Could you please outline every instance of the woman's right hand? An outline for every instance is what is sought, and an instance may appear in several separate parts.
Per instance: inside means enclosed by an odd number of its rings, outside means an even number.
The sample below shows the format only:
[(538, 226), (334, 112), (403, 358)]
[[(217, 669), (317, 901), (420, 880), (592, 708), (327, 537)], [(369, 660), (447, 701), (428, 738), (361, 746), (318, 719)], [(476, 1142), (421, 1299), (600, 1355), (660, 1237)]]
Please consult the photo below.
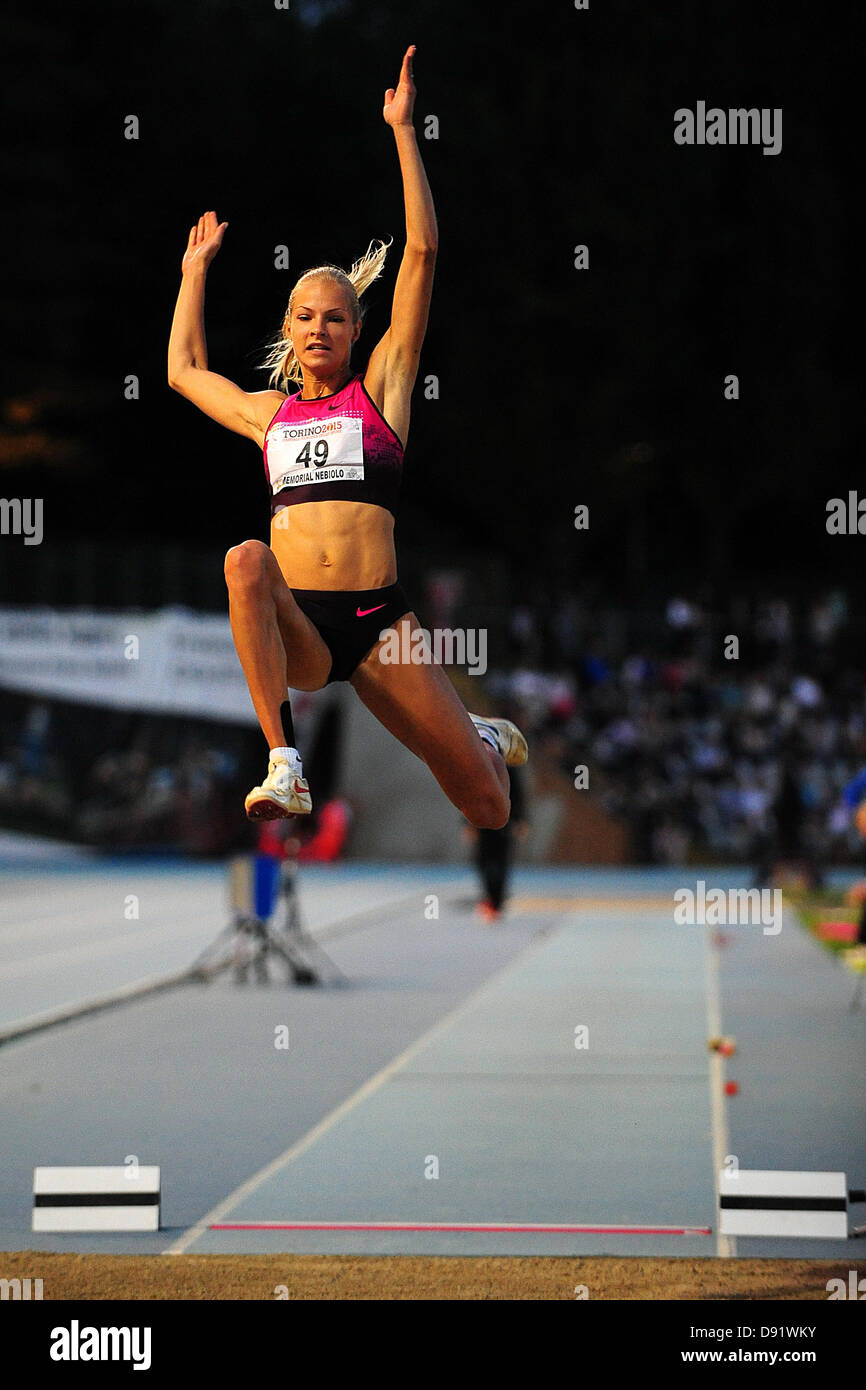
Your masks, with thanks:
[(215, 211), (208, 211), (200, 217), (198, 223), (191, 227), (187, 248), (182, 261), (182, 273), (186, 275), (187, 271), (205, 272), (220, 248), (227, 222), (218, 224)]

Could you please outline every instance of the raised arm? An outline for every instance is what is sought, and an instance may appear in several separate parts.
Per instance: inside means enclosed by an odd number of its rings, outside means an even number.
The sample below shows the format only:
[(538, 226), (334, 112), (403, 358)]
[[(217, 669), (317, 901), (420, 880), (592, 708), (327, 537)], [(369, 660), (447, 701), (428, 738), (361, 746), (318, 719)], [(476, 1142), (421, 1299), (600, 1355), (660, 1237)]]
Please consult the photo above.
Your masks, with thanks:
[(413, 112), (416, 93), (413, 75), (414, 44), (405, 53), (397, 88), (386, 91), (383, 116), (394, 132), (403, 183), (406, 223), (406, 243), (395, 286), (390, 326), (371, 356), (365, 379), (367, 389), (383, 410), (385, 417), (405, 442), (408, 431), (411, 393), (417, 374), (421, 349), (427, 326), (438, 243), (438, 232), (432, 196), (417, 143), (413, 120)]
[(209, 211), (191, 229), (182, 264), (182, 281), (173, 319), (168, 350), (168, 384), (219, 423), (236, 432), (252, 439), (261, 447), (267, 425), (285, 397), (278, 391), (246, 392), (225, 377), (208, 370), (204, 322), (205, 281), (208, 267), (219, 250), (227, 223), (218, 224), (215, 212)]

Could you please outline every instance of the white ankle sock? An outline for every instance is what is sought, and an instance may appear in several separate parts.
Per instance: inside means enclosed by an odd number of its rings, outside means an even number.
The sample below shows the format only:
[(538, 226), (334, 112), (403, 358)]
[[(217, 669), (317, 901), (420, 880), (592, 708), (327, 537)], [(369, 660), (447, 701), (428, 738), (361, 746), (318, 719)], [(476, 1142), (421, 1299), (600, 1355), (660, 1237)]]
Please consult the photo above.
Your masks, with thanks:
[(288, 747), (279, 747), (270, 749), (270, 760), (272, 761), (277, 757), (286, 759), (292, 765), (300, 765), (301, 760), (297, 749)]

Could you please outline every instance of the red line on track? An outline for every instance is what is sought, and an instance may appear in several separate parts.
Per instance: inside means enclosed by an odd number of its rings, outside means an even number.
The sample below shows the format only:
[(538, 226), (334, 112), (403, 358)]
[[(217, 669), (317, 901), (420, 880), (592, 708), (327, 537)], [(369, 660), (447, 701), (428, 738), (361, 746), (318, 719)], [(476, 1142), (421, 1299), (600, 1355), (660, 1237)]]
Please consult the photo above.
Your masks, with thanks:
[(207, 1229), (218, 1231), (254, 1231), (276, 1230), (315, 1231), (440, 1232), (598, 1234), (703, 1236), (712, 1234), (712, 1228), (695, 1226), (647, 1226), (514, 1223), (411, 1223), (389, 1222), (271, 1222), (219, 1223), (210, 1225)]

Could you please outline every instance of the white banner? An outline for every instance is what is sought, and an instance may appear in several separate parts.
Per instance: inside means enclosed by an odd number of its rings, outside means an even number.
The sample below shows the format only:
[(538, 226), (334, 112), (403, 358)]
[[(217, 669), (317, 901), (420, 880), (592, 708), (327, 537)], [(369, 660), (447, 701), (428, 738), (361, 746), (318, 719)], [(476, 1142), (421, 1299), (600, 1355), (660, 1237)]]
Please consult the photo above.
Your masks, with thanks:
[(181, 608), (169, 608), (152, 613), (98, 613), (93, 611), (0, 607), (0, 688), (102, 706), (171, 714), (190, 714), (241, 724), (257, 723), (227, 617), (199, 615)]

